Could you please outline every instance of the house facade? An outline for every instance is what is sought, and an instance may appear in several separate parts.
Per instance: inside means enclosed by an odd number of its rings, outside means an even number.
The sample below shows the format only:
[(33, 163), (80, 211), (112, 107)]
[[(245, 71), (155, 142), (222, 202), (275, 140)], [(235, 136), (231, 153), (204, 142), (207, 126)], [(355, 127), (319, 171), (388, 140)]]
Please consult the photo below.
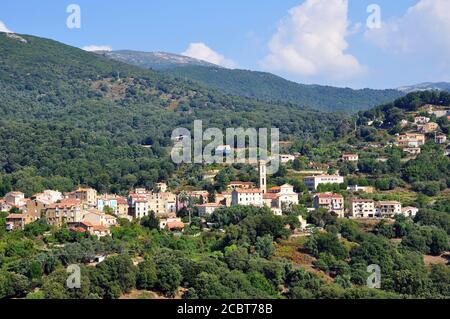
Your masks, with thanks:
[(257, 189), (237, 189), (232, 192), (232, 206), (240, 205), (247, 206), (251, 206), (262, 207), (264, 203), (263, 200), (263, 193), (261, 190)]
[(408, 206), (401, 209), (402, 215), (404, 215), (406, 217), (414, 218), (417, 214), (419, 211), (419, 209), (415, 207)]
[(400, 202), (396, 201), (380, 201), (376, 203), (375, 207), (376, 215), (377, 217), (386, 218), (392, 218), (397, 215), (402, 214), (402, 205)]
[(316, 176), (312, 176), (306, 177), (304, 179), (304, 183), (308, 190), (313, 191), (317, 190), (317, 187), (322, 184), (340, 184), (344, 183), (344, 177), (337, 175), (320, 175)]
[(45, 218), (47, 223), (54, 226), (61, 227), (64, 223), (79, 222), (82, 220), (83, 203), (78, 199), (62, 199), (59, 203), (55, 203), (48, 206), (45, 210)]
[(343, 196), (339, 194), (327, 193), (321, 193), (314, 196), (314, 205), (315, 209), (318, 209), (323, 208), (327, 210), (336, 214), (339, 218), (343, 218), (344, 216), (344, 211), (345, 207), (344, 202), (344, 198)]
[(344, 153), (342, 156), (342, 160), (348, 162), (357, 162), (359, 160), (359, 156), (358, 154), (350, 153)]
[(222, 205), (217, 203), (207, 203), (205, 204), (200, 204), (195, 206), (197, 209), (200, 217), (207, 216), (212, 214), (218, 209), (225, 206)]
[(6, 203), (13, 207), (21, 208), (22, 207), (26, 204), (25, 195), (24, 193), (15, 191), (14, 192), (10, 192), (5, 195), (4, 199)]
[(349, 200), (349, 215), (354, 218), (374, 218), (376, 213), (375, 210), (375, 204), (374, 200), (370, 199), (353, 199)]
[(410, 147), (416, 148), (421, 146), (425, 144), (426, 139), (424, 134), (416, 133), (405, 133), (397, 136), (397, 142), (398, 146), (403, 147), (407, 147), (412, 148)]
[(85, 203), (90, 207), (96, 207), (97, 203), (97, 192), (95, 189), (89, 188), (80, 188), (75, 191), (64, 194), (66, 199), (77, 199), (84, 203)]

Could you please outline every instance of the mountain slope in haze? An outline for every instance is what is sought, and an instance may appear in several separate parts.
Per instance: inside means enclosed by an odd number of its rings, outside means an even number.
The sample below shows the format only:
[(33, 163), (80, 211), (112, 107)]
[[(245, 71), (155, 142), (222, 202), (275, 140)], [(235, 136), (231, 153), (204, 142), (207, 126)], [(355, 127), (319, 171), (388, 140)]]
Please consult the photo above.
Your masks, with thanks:
[(429, 82), (424, 82), (426, 83), (422, 83), (414, 85), (409, 86), (405, 86), (398, 88), (398, 90), (405, 93), (409, 93), (417, 91), (424, 91), (435, 90), (450, 91), (450, 83), (446, 82), (435, 82), (437, 83)]
[(304, 106), (323, 111), (332, 112), (347, 112), (352, 113), (370, 108), (393, 100), (404, 95), (403, 93), (396, 90), (379, 90), (367, 89), (355, 90), (348, 88), (339, 88), (330, 86), (312, 85), (305, 85), (286, 80), (270, 73), (242, 70), (234, 70), (204, 67), (189, 66), (169, 70), (168, 72), (176, 76), (197, 80), (204, 85), (221, 90), (227, 93), (236, 95), (249, 97), (267, 101), (279, 101), (291, 103), (295, 105)]
[(143, 52), (127, 50), (121, 50), (117, 51), (97, 51), (95, 52), (111, 59), (137, 66), (157, 70), (167, 70), (179, 67), (188, 66), (218, 67), (217, 65), (193, 58), (175, 54), (163, 52)]
[[(164, 71), (180, 78), (194, 80), (207, 87), (216, 89), (228, 94), (253, 98), (265, 101), (274, 102), (291, 103), (297, 106), (330, 112), (347, 112), (352, 113), (386, 103), (404, 95), (405, 94), (397, 90), (374, 90), (370, 89), (356, 90), (348, 88), (338, 88), (329, 86), (311, 85), (304, 85), (289, 81), (269, 73), (244, 70), (222, 68), (206, 62), (202, 64), (198, 60), (171, 54), (147, 53), (128, 51), (115, 51), (111, 52), (102, 52), (106, 57), (141, 67)], [(180, 58), (183, 63), (179, 63)]]
[[(0, 153), (0, 196), (13, 189), (30, 194), (49, 189), (68, 191), (79, 185), (91, 186), (102, 192), (123, 193), (137, 186), (150, 188), (158, 181), (164, 180), (169, 181), (176, 167), (169, 157), (171, 145), (171, 133), (175, 128), (184, 127), (192, 130), (194, 120), (203, 120), (203, 128), (216, 127), (222, 130), (230, 127), (279, 128), (281, 139), (295, 138), (305, 140), (331, 142), (347, 134), (353, 128), (350, 117), (340, 114), (321, 113), (284, 104), (273, 104), (242, 97), (230, 96), (189, 81), (177, 80), (163, 73), (136, 67), (54, 41), (27, 35), (20, 35), (26, 42), (0, 34)], [(197, 175), (185, 177), (196, 181)]]

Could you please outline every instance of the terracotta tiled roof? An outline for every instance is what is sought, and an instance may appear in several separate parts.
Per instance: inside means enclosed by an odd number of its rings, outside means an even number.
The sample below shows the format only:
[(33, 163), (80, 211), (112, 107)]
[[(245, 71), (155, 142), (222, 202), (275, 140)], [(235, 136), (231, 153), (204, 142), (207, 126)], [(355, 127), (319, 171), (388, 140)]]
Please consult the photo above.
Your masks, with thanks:
[(128, 204), (128, 200), (127, 202), (126, 198), (122, 197), (118, 197), (117, 199), (117, 203), (121, 205), (125, 205)]
[(72, 207), (77, 206), (81, 204), (81, 200), (77, 199), (62, 199), (59, 203), (55, 203), (48, 206), (48, 208), (53, 208), (51, 209), (57, 208)]
[(183, 229), (185, 227), (184, 223), (177, 221), (172, 221), (167, 223), (167, 227), (169, 230), (176, 229)]
[(91, 223), (86, 221), (83, 221), (79, 223), (87, 227), (91, 227), (95, 226)]
[(268, 192), (275, 193), (281, 191), (281, 187), (277, 186), (278, 187), (273, 187), (268, 190)]
[(95, 231), (99, 231), (104, 232), (110, 230), (106, 227), (101, 225), (95, 225), (97, 226), (93, 226), (93, 230)]
[(278, 198), (279, 194), (275, 193), (267, 193), (263, 194), (263, 199), (271, 199), (273, 200)]
[(25, 215), (23, 214), (11, 214), (7, 216), (7, 219), (21, 219), (25, 218)]

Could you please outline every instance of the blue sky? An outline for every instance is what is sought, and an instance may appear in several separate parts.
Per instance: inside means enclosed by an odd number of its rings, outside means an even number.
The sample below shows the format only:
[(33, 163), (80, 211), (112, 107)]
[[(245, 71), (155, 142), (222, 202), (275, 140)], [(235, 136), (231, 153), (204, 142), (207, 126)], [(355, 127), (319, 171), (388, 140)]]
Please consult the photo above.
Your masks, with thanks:
[[(301, 83), (329, 84), (338, 86), (386, 88), (428, 81), (450, 81), (450, 65), (447, 58), (450, 53), (450, 14), (441, 14), (450, 11), (450, 0), (250, 0), (132, 0), (128, 1), (78, 0), (65, 1), (57, 0), (3, 0), (0, 4), (0, 20), (7, 29), (17, 33), (30, 34), (53, 39), (78, 47), (95, 46), (107, 46), (115, 50), (126, 49), (145, 51), (162, 51), (185, 54), (206, 59), (226, 66), (271, 72)], [(70, 29), (66, 27), (67, 5), (75, 3), (81, 7), (81, 29)], [(381, 27), (377, 29), (368, 29), (365, 22), (369, 16), (366, 10), (371, 3), (376, 3), (381, 8)]]

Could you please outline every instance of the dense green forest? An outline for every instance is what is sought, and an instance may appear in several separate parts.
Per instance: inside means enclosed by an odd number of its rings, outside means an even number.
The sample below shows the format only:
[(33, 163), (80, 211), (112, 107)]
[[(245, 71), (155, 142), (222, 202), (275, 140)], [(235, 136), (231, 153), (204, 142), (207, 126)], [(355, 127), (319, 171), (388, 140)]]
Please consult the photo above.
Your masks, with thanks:
[[(356, 221), (338, 219), (330, 213), (318, 211), (304, 215), (311, 222), (326, 228), (327, 232), (317, 232), (297, 243), (299, 248), (315, 257), (314, 266), (319, 272), (300, 267), (282, 255), (285, 240), (298, 225), (297, 212), (282, 217), (273, 215), (270, 210), (236, 206), (217, 211), (209, 219), (225, 232), (215, 229), (196, 235), (205, 225), (196, 217), (183, 236), (175, 236), (169, 232), (156, 230), (158, 223), (153, 215), (132, 223), (122, 219), (119, 227), (113, 229), (113, 235), (100, 240), (64, 229), (54, 229), (40, 222), (27, 225), (24, 231), (5, 233), (4, 227), (0, 227), (0, 297), (25, 297), (29, 299), (79, 299), (118, 298), (134, 289), (157, 292), (167, 297), (177, 296), (188, 299), (241, 299), (264, 298), (322, 299), (401, 298), (447, 298), (450, 294), (450, 275), (448, 266), (442, 265), (425, 266), (421, 254), (438, 255), (448, 249), (449, 214), (423, 209), (414, 221), (398, 218), (394, 224), (379, 223), (372, 232), (363, 231)], [(369, 274), (366, 269), (370, 264), (379, 264), (382, 270), (382, 289), (370, 289), (365, 286)], [(66, 267), (71, 264), (81, 264), (81, 289), (69, 289), (66, 284), (67, 276)], [(98, 254), (109, 256), (106, 260), (94, 266), (88, 264)], [(391, 238), (402, 238), (401, 245), (393, 244)], [(435, 218), (437, 213), (441, 215), (440, 222)], [(0, 226), (4, 226), (4, 219), (0, 218)]]
[(289, 103), (298, 107), (308, 107), (312, 109), (330, 112), (343, 112), (352, 113), (382, 104), (404, 95), (405, 94), (397, 90), (375, 90), (369, 89), (355, 90), (348, 88), (340, 88), (328, 86), (312, 85), (304, 85), (289, 81), (269, 73), (235, 69), (235, 70), (198, 64), (194, 62), (189, 63), (185, 66), (181, 66), (175, 62), (171, 63), (165, 58), (161, 58), (152, 53), (147, 53), (128, 51), (115, 51), (102, 53), (107, 57), (141, 67), (159, 70), (183, 80), (193, 80), (206, 87), (219, 90), (223, 93), (252, 98), (262, 101)]
[(220, 90), (229, 94), (254, 98), (264, 101), (275, 101), (288, 102), (294, 105), (329, 112), (341, 112), (354, 113), (360, 110), (364, 110), (393, 100), (403, 95), (402, 92), (395, 90), (380, 90), (366, 89), (356, 90), (348, 88), (340, 88), (328, 86), (301, 84), (289, 81), (269, 73), (258, 72), (245, 70), (232, 70), (221, 68), (216, 68), (197, 66), (188, 66), (168, 70), (167, 72), (183, 79), (184, 78), (195, 80), (208, 87)]
[[(366, 124), (369, 121), (375, 121), (375, 125), (385, 128), (392, 127), (398, 125), (401, 120), (408, 119), (408, 112), (419, 112), (421, 107), (428, 104), (439, 106), (450, 106), (450, 93), (446, 91), (435, 91), (424, 91), (414, 92), (390, 102), (376, 107), (366, 111), (359, 112), (358, 117), (358, 123), (362, 125)], [(442, 126), (448, 120), (445, 116), (444, 118), (434, 119)]]
[[(151, 70), (144, 70), (50, 40), (25, 35), (26, 43), (9, 37), (2, 33), (0, 39), (0, 110), (2, 114), (0, 129), (0, 195), (12, 189), (22, 190), (28, 194), (50, 187), (64, 191), (80, 184), (96, 187), (100, 191), (122, 192), (136, 186), (148, 186), (171, 175), (175, 168), (167, 158), (171, 132), (174, 128), (181, 127), (191, 128), (195, 119), (204, 120), (204, 128), (215, 127), (222, 129), (228, 127), (279, 127), (282, 140), (294, 137), (314, 141), (319, 139), (330, 142), (348, 133), (352, 126), (350, 118), (344, 115), (321, 113), (284, 104), (272, 104), (242, 97), (231, 97), (188, 81), (177, 80)], [(141, 145), (152, 145), (146, 149)]]

